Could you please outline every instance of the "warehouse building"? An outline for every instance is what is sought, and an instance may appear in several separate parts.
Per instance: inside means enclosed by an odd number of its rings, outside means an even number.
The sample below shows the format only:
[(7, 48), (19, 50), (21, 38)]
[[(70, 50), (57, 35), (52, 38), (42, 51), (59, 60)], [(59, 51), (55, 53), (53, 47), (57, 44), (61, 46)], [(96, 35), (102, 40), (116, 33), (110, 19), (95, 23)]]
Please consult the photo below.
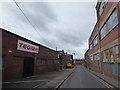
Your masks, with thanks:
[(86, 51), (85, 56), (85, 66), (95, 71), (99, 72), (116, 79), (120, 79), (120, 71), (119, 73), (120, 65), (120, 2), (110, 2), (110, 0), (104, 0), (107, 2), (104, 2), (100, 0), (97, 4), (96, 6), (97, 16), (97, 22), (91, 34), (88, 43), (89, 41), (89, 49)]
[(74, 64), (73, 57), (73, 55), (69, 54), (68, 55), (66, 51), (66, 54), (63, 49), (62, 51), (58, 51), (59, 53), (60, 65), (60, 69), (66, 68), (66, 66), (69, 62), (70, 63)]
[[(2, 56), (2, 77), (3, 81), (6, 80), (18, 78), (22, 77), (26, 77), (45, 72), (53, 71), (61, 69), (60, 68), (60, 64), (59, 66), (60, 61), (59, 56), (60, 53), (57, 51), (53, 50), (49, 48), (39, 44), (27, 39), (20, 36), (12, 33), (4, 29), (0, 29), (0, 32), (2, 32)], [(67, 60), (71, 60), (71, 57), (68, 57)], [(64, 56), (67, 57), (67, 55)], [(64, 57), (63, 55), (62, 57)]]

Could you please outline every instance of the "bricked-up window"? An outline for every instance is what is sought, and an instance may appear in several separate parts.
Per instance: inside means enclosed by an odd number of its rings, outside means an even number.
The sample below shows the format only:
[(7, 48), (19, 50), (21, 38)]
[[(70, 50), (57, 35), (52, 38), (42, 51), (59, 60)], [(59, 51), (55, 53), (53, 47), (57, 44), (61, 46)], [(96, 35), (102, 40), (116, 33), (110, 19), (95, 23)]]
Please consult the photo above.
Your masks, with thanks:
[(100, 5), (99, 10), (99, 15), (100, 17), (103, 12), (105, 8), (108, 1), (109, 0), (103, 0)]
[(96, 46), (98, 43), (98, 37), (97, 35), (94, 39), (93, 44), (94, 42), (94, 46)]

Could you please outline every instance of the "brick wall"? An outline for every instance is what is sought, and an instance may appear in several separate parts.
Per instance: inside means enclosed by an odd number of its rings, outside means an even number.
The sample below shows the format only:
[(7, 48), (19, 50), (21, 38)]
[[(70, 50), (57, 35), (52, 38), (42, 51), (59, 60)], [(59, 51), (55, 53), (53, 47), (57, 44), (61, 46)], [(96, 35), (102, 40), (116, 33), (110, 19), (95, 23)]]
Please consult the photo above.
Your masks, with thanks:
[[(18, 78), (22, 77), (23, 76), (23, 72), (24, 58), (26, 57), (30, 57), (34, 59), (34, 62), (36, 58), (39, 58), (49, 60), (55, 60), (59, 61), (58, 58), (58, 52), (55, 51), (44, 46), (38, 44), (34, 42), (19, 36), (5, 30), (2, 30), (2, 46), (3, 44), (2, 51), (2, 56), (4, 56), (3, 61), (5, 65), (4, 66), (2, 70), (3, 72), (3, 80)], [(17, 46), (18, 40), (21, 40), (34, 45), (39, 46), (39, 52), (38, 54), (34, 53), (33, 53), (22, 51), (17, 50)], [(59, 70), (59, 68), (58, 64), (54, 64), (50, 65), (46, 64), (48, 65), (38, 65), (40, 66), (34, 65), (34, 74), (36, 74), (49, 71)]]

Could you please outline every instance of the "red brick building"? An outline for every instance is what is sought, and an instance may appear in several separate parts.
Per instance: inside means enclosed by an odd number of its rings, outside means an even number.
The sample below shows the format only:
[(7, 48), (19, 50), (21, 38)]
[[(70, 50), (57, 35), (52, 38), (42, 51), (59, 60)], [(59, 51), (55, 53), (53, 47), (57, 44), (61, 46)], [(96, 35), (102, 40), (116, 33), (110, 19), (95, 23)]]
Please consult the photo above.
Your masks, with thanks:
[(82, 65), (84, 62), (84, 60), (80, 59), (74, 59), (75, 66), (76, 65)]
[(59, 52), (59, 56), (61, 69), (64, 68), (66, 68), (66, 64), (70, 63), (74, 64), (73, 59), (73, 55), (65, 53), (63, 49), (62, 51), (57, 51)]
[[(59, 64), (60, 62), (59, 55), (60, 53), (49, 48), (41, 45), (32, 41), (15, 34), (12, 33), (3, 29), (0, 29), (0, 32), (2, 32), (2, 55), (0, 54), (2, 57), (2, 77), (3, 81), (5, 80), (17, 78), (31, 76), (35, 74), (39, 74), (45, 72), (53, 71), (55, 70), (59, 70), (60, 66)], [(62, 56), (63, 58), (67, 56), (67, 60), (71, 60), (71, 57), (69, 57), (68, 58), (67, 55), (63, 56)]]
[(110, 2), (110, 0), (106, 0), (106, 2), (104, 2), (101, 0), (101, 2), (98, 2), (96, 6), (97, 18), (97, 22), (89, 38), (89, 49), (86, 51), (85, 56), (86, 61), (85, 62), (87, 67), (93, 70), (104, 74), (117, 79), (120, 79), (120, 74), (119, 70), (120, 64), (120, 2)]

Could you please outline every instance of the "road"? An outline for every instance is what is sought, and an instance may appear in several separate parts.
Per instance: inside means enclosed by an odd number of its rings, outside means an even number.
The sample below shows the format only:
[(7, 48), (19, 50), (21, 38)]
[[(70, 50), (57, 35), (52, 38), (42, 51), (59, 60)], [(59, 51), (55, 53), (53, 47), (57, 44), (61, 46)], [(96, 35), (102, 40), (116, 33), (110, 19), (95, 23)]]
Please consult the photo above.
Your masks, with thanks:
[(67, 80), (62, 84), (60, 88), (107, 88), (104, 84), (99, 81), (95, 76), (90, 73), (87, 69), (82, 66), (76, 66), (75, 70), (73, 72)]

